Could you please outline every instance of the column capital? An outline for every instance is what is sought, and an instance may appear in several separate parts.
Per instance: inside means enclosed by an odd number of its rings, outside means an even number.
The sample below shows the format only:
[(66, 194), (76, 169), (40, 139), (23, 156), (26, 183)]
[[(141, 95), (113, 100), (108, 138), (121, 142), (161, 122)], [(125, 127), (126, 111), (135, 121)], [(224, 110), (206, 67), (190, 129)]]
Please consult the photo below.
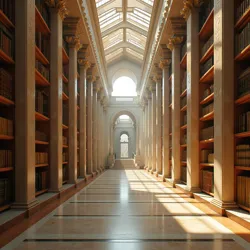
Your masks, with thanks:
[(78, 50), (81, 48), (80, 39), (78, 35), (76, 35), (80, 32), (78, 32), (79, 28), (79, 22), (80, 18), (76, 17), (66, 17), (64, 21), (63, 34), (64, 32), (66, 42), (68, 43), (70, 48), (75, 48)]
[(88, 44), (82, 44), (82, 45), (78, 52), (78, 58), (81, 59), (85, 59), (86, 61), (87, 57)]
[(169, 43), (167, 45), (168, 49), (169, 48), (172, 52), (174, 48), (180, 46), (182, 43), (184, 39), (184, 37), (182, 36), (174, 36), (169, 39)]
[(159, 62), (159, 66), (162, 70), (170, 67), (171, 61), (171, 59), (163, 59)]
[(204, 0), (183, 0), (183, 5), (184, 5), (181, 11), (180, 12), (180, 13), (183, 17), (186, 21), (190, 15), (193, 8), (197, 8), (201, 6), (203, 4)]
[(152, 79), (153, 79), (153, 81), (157, 84), (161, 84), (162, 82), (162, 75), (156, 74), (155, 74)]
[(96, 77), (92, 75), (88, 75), (87, 77), (88, 83), (92, 84), (96, 81)]
[(149, 86), (150, 93), (151, 91), (152, 93), (156, 91), (156, 84), (153, 80), (153, 76), (152, 79), (152, 80)]
[(89, 67), (90, 69), (91, 64), (88, 60), (84, 59), (78, 59), (78, 63), (80, 68), (84, 68), (86, 71)]
[(76, 36), (66, 36), (65, 39), (68, 44), (70, 48), (74, 48), (78, 51), (81, 47), (80, 40), (80, 38)]
[(45, 2), (49, 8), (51, 8), (56, 9), (62, 20), (64, 20), (68, 14), (69, 13), (67, 8), (66, 7), (66, 0), (45, 0)]

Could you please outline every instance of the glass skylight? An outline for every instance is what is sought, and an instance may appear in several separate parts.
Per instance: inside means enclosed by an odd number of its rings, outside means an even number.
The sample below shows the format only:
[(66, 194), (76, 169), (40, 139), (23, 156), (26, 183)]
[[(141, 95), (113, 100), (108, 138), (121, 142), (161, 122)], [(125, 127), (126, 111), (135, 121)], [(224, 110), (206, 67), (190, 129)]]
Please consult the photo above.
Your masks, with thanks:
[(129, 42), (138, 47), (142, 49), (144, 49), (146, 44), (146, 37), (130, 29), (127, 29), (126, 34), (126, 38), (128, 43)]
[(132, 55), (135, 56), (135, 57), (141, 59), (139, 60), (143, 60), (143, 55), (129, 48), (126, 48), (126, 52), (127, 52)]
[(123, 13), (121, 12), (116, 12), (118, 11), (114, 8), (106, 12), (99, 16), (99, 20), (100, 26), (102, 32), (111, 27), (115, 25), (120, 22), (122, 22), (123, 18)]
[(97, 8), (100, 7), (105, 4), (113, 0), (96, 0), (96, 4)]
[(154, 0), (139, 0), (146, 3), (152, 6), (153, 6), (154, 2)]
[(106, 60), (108, 61), (114, 58), (120, 54), (122, 54), (123, 50), (123, 48), (121, 48), (113, 52), (108, 54), (107, 56), (106, 54)]
[(138, 8), (134, 8), (132, 12), (128, 12), (127, 15), (128, 22), (129, 22), (147, 31), (149, 27), (150, 19), (150, 14)]
[(123, 41), (123, 29), (120, 29), (112, 33), (111, 34), (104, 37), (103, 38), (103, 43), (105, 50), (106, 50)]

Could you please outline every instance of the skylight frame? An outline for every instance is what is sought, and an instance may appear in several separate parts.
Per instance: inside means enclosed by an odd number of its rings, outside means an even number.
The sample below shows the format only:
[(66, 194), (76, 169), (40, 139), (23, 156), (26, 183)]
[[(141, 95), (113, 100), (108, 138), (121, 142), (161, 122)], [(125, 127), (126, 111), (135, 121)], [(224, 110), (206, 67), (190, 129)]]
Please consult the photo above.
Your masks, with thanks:
[(114, 58), (118, 56), (123, 54), (123, 48), (120, 48), (110, 53), (105, 56), (107, 62), (108, 61), (109, 61)]
[(126, 29), (126, 41), (136, 46), (141, 49), (145, 49), (147, 37), (131, 29)]
[(140, 60), (143, 60), (144, 56), (141, 54), (130, 48), (126, 48), (126, 52), (131, 55), (135, 57)]
[(109, 34), (102, 38), (103, 42), (104, 49), (105, 51), (110, 48), (111, 48), (117, 44), (119, 44), (119, 43), (124, 41), (124, 33), (123, 29), (119, 29)]

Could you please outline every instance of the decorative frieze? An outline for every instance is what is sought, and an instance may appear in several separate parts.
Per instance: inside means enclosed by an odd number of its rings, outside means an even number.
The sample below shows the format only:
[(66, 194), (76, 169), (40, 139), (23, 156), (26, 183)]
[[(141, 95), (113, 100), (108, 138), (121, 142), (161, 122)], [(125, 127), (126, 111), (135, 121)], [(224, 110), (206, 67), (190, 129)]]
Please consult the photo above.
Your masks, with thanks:
[(65, 19), (68, 14), (68, 9), (66, 8), (66, 4), (67, 0), (45, 0), (45, 2), (48, 6), (48, 7), (52, 8), (57, 9), (57, 10), (59, 14), (63, 21)]

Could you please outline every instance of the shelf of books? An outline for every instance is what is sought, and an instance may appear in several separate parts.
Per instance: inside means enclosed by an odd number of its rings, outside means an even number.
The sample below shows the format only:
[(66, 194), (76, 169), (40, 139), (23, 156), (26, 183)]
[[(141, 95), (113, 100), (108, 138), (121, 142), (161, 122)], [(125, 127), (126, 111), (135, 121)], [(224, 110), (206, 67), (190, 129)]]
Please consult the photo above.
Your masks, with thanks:
[(187, 147), (185, 146), (187, 143), (187, 77), (186, 73), (187, 67), (186, 69), (187, 63), (187, 45), (185, 40), (181, 48), (181, 56), (180, 60), (181, 60), (180, 66), (181, 72), (181, 76), (182, 82), (181, 80), (180, 99), (180, 120), (181, 124), (180, 135), (180, 143), (181, 163), (181, 180), (185, 185), (187, 181)]
[(172, 64), (171, 62), (169, 69), (170, 73), (169, 71), (170, 78), (169, 76), (169, 178), (172, 178)]
[(15, 123), (14, 119), (15, 117), (14, 110), (15, 100), (14, 96), (15, 90), (15, 70), (14, 66), (15, 28), (14, 12), (15, 8), (14, 9), (15, 0), (4, 0), (0, 2), (0, 72), (0, 212), (9, 208), (14, 198), (14, 158), (15, 147), (14, 142), (14, 127)]
[(213, 60), (214, 50), (214, 34), (213, 30), (214, 18), (214, 0), (206, 0), (200, 9), (199, 17), (200, 33), (199, 31), (200, 49), (200, 82), (199, 86), (200, 102), (200, 177), (201, 189), (203, 192), (213, 196), (214, 190), (214, 171), (213, 167), (214, 159), (214, 90), (213, 86), (214, 82), (214, 64)]
[(250, 187), (250, 104), (250, 45), (250, 38), (249, 34), (250, 26), (250, 0), (235, 0), (235, 188), (235, 192), (237, 204), (244, 209), (250, 211), (250, 201), (249, 197)]
[(40, 195), (47, 191), (49, 187), (49, 133), (50, 129), (49, 114), (49, 104), (50, 82), (50, 36), (50, 30), (49, 26), (50, 18), (49, 10), (44, 0), (36, 0), (36, 26), (35, 43), (36, 41), (35, 56), (36, 60), (35, 67), (35, 80), (36, 84), (35, 99), (35, 110), (36, 130), (35, 134), (36, 138), (35, 146), (36, 150), (35, 157), (35, 184), (36, 196)]
[(62, 158), (63, 165), (62, 163), (62, 168), (63, 184), (66, 184), (68, 181), (68, 125), (69, 119), (68, 121), (69, 109), (68, 103), (69, 97), (68, 81), (69, 73), (69, 48), (67, 42), (66, 42), (63, 37), (62, 59), (63, 71), (63, 99), (63, 139)]

